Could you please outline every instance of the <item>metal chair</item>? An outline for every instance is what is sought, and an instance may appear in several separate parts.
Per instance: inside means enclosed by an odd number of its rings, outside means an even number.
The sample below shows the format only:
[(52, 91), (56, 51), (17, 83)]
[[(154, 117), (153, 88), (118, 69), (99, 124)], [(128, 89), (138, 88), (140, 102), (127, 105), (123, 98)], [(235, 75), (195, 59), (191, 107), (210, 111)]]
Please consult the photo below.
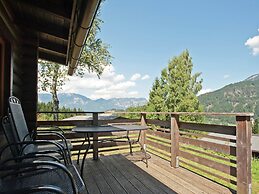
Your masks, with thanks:
[[(17, 136), (19, 140), (19, 142), (30, 141), (34, 141), (33, 135), (34, 134), (29, 132), (27, 125), (22, 108), (21, 104), (19, 99), (13, 96), (9, 97), (9, 109), (10, 113), (9, 115), (12, 128), (14, 128), (17, 134)], [(66, 150), (66, 154), (68, 155), (67, 159), (71, 160), (70, 148), (71, 149), (72, 149), (72, 145), (61, 133), (54, 131), (48, 131), (44, 130), (46, 131), (37, 132), (38, 135), (50, 135), (58, 137), (61, 140), (57, 141), (51, 141), (60, 145)], [(37, 146), (38, 151), (39, 150), (53, 150), (57, 149), (57, 146), (52, 145), (54, 144), (50, 144), (47, 146)], [(33, 146), (29, 145), (31, 146), (26, 146), (26, 149), (23, 151), (25, 152), (29, 151), (30, 153)]]
[[(7, 140), (8, 144), (1, 149), (0, 152), (0, 161), (2, 156), (6, 150), (10, 149), (13, 158), (14, 157), (18, 157), (26, 155), (43, 154), (48, 154), (50, 158), (52, 156), (50, 155), (56, 156), (64, 161), (65, 165), (69, 163), (67, 156), (64, 151), (63, 147), (58, 144), (55, 142), (48, 141), (44, 140), (32, 141), (20, 141), (18, 136), (15, 130), (12, 126), (12, 122), (10, 122), (10, 117), (6, 116), (2, 118), (2, 124), (4, 131), (5, 136)], [(38, 149), (38, 146), (45, 146), (43, 145), (50, 146), (48, 145), (56, 146), (56, 148), (51, 150), (42, 150)]]
[[(62, 146), (61, 146), (55, 142), (43, 140), (33, 141), (26, 141), (18, 142), (19, 139), (15, 130), (11, 127), (11, 123), (8, 116), (2, 118), (2, 123), (3, 127), (6, 138), (9, 144), (3, 147), (0, 151), (0, 160), (3, 153), (9, 148), (11, 149), (12, 157), (5, 160), (0, 163), (0, 166), (5, 166), (2, 170), (8, 169), (11, 167), (6, 164), (15, 163), (16, 165), (20, 165), (20, 167), (24, 167), (24, 162), (34, 163), (39, 160), (44, 161), (48, 160), (48, 162), (54, 162), (60, 167), (59, 165), (63, 165), (60, 161), (55, 155), (59, 155), (61, 156), (66, 166), (63, 166), (71, 175), (78, 191), (82, 192), (85, 191), (85, 187), (84, 183), (77, 170), (75, 166), (67, 160), (66, 161), (66, 156)], [(56, 150), (46, 150), (40, 151), (37, 149), (37, 145), (43, 145), (52, 144), (58, 147)], [(49, 171), (45, 172), (45, 179), (51, 179), (52, 174), (56, 172), (56, 168), (55, 171)], [(39, 178), (31, 179), (37, 181), (37, 183), (41, 183), (41, 179), (43, 179), (42, 174)], [(25, 149), (28, 145), (33, 146), (29, 149)], [(26, 181), (32, 182), (29, 177)], [(32, 174), (30, 177), (35, 177), (36, 175)], [(56, 176), (54, 180), (59, 180)], [(59, 182), (54, 184), (60, 184)], [(62, 179), (59, 181), (63, 181), (65, 183)], [(49, 184), (48, 182), (44, 184)], [(40, 179), (38, 182), (37, 179)], [(26, 187), (29, 185), (25, 185)], [(56, 154), (52, 155), (51, 154)]]
[(43, 193), (50, 193), (48, 192), (57, 193), (65, 193), (78, 194), (78, 188), (71, 172), (63, 165), (59, 163), (47, 161), (31, 161), (29, 162), (23, 162), (21, 163), (0, 165), (0, 170), (1, 174), (0, 181), (0, 193), (34, 193), (38, 192)]

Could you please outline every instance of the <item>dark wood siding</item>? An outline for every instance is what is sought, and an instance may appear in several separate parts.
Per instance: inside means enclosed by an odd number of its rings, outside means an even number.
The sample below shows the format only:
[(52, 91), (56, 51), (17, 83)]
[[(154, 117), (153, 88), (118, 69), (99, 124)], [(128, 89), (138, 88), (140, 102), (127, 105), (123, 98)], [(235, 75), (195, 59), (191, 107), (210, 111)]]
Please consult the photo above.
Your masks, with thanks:
[(4, 87), (9, 93), (4, 97), (7, 105), (7, 100), (10, 95), (13, 95), (17, 97), (21, 100), (27, 123), (30, 130), (34, 129), (36, 126), (37, 97), (37, 78), (38, 42), (38, 35), (31, 31), (17, 27), (16, 23), (12, 22), (14, 20), (12, 10), (7, 10), (11, 7), (5, 2), (5, 6), (0, 1), (0, 35), (2, 34), (9, 43), (10, 41), (10, 50), (8, 51), (10, 63), (4, 63), (4, 67), (10, 69), (11, 78), (9, 82), (10, 86), (9, 87), (5, 85)]

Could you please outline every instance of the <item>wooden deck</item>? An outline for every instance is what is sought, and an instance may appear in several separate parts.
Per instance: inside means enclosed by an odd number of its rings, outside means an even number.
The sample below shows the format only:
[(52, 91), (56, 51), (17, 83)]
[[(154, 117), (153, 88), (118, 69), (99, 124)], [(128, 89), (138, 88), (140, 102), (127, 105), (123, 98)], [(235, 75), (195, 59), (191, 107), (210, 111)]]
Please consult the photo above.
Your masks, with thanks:
[(90, 158), (86, 160), (84, 172), (84, 178), (88, 193), (91, 194), (106, 193), (104, 194), (115, 193), (119, 194), (128, 193), (156, 193), (175, 193), (189, 194), (211, 193), (209, 194), (218, 193), (231, 193), (228, 189), (203, 177), (197, 175), (183, 168), (171, 168), (168, 162), (152, 155), (149, 161), (149, 167), (147, 168), (144, 162), (135, 160), (137, 159), (126, 155), (116, 154), (118, 155), (104, 156), (100, 156), (99, 161), (94, 161)]

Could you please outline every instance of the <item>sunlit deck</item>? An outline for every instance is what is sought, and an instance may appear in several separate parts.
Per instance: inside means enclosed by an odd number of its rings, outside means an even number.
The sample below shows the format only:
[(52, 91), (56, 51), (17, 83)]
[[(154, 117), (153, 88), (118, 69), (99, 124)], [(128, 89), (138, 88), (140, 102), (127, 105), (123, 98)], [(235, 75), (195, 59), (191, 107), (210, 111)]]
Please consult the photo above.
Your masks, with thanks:
[(116, 193), (120, 194), (127, 193), (184, 193), (182, 194), (195, 193), (232, 193), (229, 189), (182, 168), (171, 168), (169, 162), (166, 161), (152, 154), (149, 160), (149, 167), (147, 168), (144, 162), (140, 161), (127, 155), (115, 154), (117, 155), (101, 156), (99, 160), (95, 161), (90, 158), (86, 160), (84, 172), (84, 178), (88, 193), (90, 194), (107, 193)]

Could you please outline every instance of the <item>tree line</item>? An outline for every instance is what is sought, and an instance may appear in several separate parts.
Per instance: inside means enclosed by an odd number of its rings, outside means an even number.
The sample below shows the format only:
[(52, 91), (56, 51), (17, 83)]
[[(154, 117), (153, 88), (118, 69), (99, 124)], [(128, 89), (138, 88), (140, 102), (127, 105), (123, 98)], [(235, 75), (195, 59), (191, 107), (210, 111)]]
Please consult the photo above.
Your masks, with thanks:
[[(82, 112), (83, 110), (79, 108), (68, 108), (64, 106), (60, 107), (59, 106), (59, 112), (69, 112), (67, 113), (60, 113), (56, 114), (50, 113), (39, 113), (37, 119), (40, 120), (64, 120), (62, 119), (73, 117), (79, 115), (83, 115), (85, 114), (73, 113), (68, 113), (71, 112)], [(53, 112), (54, 108), (53, 108), (54, 106), (52, 102), (45, 103), (43, 102), (38, 102), (38, 112)], [(56, 117), (57, 116), (59, 117)]]

